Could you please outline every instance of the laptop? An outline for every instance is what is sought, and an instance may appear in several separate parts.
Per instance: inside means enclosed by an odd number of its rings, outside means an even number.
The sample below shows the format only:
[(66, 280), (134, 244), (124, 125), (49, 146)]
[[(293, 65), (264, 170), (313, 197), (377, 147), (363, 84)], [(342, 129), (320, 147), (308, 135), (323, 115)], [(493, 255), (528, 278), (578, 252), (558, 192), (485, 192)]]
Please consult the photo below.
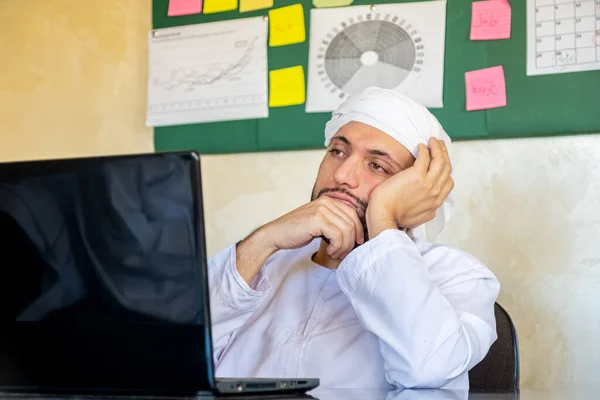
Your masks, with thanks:
[(215, 379), (211, 331), (201, 179), (199, 155), (194, 152), (165, 153), (40, 161), (0, 163), (0, 392), (54, 392), (146, 394), (187, 396), (256, 393), (301, 394), (320, 385), (316, 378), (262, 379)]

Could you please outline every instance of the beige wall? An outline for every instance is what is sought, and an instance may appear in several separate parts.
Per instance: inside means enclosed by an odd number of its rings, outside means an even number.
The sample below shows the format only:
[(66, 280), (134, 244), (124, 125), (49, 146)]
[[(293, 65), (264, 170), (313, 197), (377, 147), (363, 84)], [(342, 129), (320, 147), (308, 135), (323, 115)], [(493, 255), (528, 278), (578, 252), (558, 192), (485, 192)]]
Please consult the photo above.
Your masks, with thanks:
[[(521, 339), (522, 385), (526, 388), (576, 387), (595, 384), (600, 360), (600, 217), (600, 137), (594, 136), (457, 143), (454, 148), (457, 209), (454, 218), (440, 240), (472, 252), (492, 268), (502, 283), (501, 301), (514, 316)], [(150, 27), (150, 0), (105, 0), (101, 1), (53, 0), (1, 0), (0, 5), (0, 53), (2, 69), (0, 76), (0, 159), (5, 160), (148, 151), (152, 149), (151, 130), (144, 127), (146, 80), (146, 34)], [(243, 236), (257, 226), (307, 201), (322, 151), (210, 156), (203, 159), (209, 250), (211, 254)]]
[(99, 1), (57, 0), (1, 0), (0, 8), (0, 160), (67, 157), (114, 153), (144, 152), (153, 150), (152, 130), (144, 126), (147, 67), (147, 33), (151, 25), (150, 0), (103, 0)]

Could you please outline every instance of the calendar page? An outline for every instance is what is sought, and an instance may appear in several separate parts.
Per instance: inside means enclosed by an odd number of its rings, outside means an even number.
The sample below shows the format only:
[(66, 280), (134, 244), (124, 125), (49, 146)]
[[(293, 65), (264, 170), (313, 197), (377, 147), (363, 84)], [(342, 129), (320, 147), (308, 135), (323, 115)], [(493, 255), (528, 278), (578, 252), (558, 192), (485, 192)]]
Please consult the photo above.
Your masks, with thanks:
[(600, 0), (527, 0), (527, 75), (536, 75), (586, 71), (600, 69)]

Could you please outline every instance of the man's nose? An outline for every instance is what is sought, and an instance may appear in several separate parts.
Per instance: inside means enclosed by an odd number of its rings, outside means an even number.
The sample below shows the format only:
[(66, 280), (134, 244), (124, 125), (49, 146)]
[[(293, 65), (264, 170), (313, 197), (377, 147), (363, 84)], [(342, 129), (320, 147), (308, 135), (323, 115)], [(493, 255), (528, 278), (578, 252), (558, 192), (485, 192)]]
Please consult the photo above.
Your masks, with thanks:
[(348, 157), (341, 165), (339, 165), (335, 172), (334, 177), (335, 180), (338, 185), (345, 185), (351, 188), (356, 188), (359, 184), (359, 161), (352, 157)]

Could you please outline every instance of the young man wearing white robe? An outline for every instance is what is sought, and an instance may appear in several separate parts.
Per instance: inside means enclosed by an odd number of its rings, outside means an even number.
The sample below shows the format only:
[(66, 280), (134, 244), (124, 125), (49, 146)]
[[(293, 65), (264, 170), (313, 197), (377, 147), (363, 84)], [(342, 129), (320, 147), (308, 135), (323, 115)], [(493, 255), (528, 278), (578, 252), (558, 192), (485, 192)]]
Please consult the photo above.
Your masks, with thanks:
[(310, 202), (267, 224), (209, 260), (209, 274), (212, 327), (217, 377), (319, 377), (323, 388), (433, 388), (468, 389), (468, 371), (483, 359), (496, 337), (494, 306), (499, 290), (499, 283), (493, 274), (474, 257), (460, 250), (430, 242), (442, 229), (451, 212), (453, 183), (448, 148), (451, 141), (435, 117), (423, 106), (393, 91), (370, 88), (341, 104), (325, 127), (327, 152), (320, 165)]

